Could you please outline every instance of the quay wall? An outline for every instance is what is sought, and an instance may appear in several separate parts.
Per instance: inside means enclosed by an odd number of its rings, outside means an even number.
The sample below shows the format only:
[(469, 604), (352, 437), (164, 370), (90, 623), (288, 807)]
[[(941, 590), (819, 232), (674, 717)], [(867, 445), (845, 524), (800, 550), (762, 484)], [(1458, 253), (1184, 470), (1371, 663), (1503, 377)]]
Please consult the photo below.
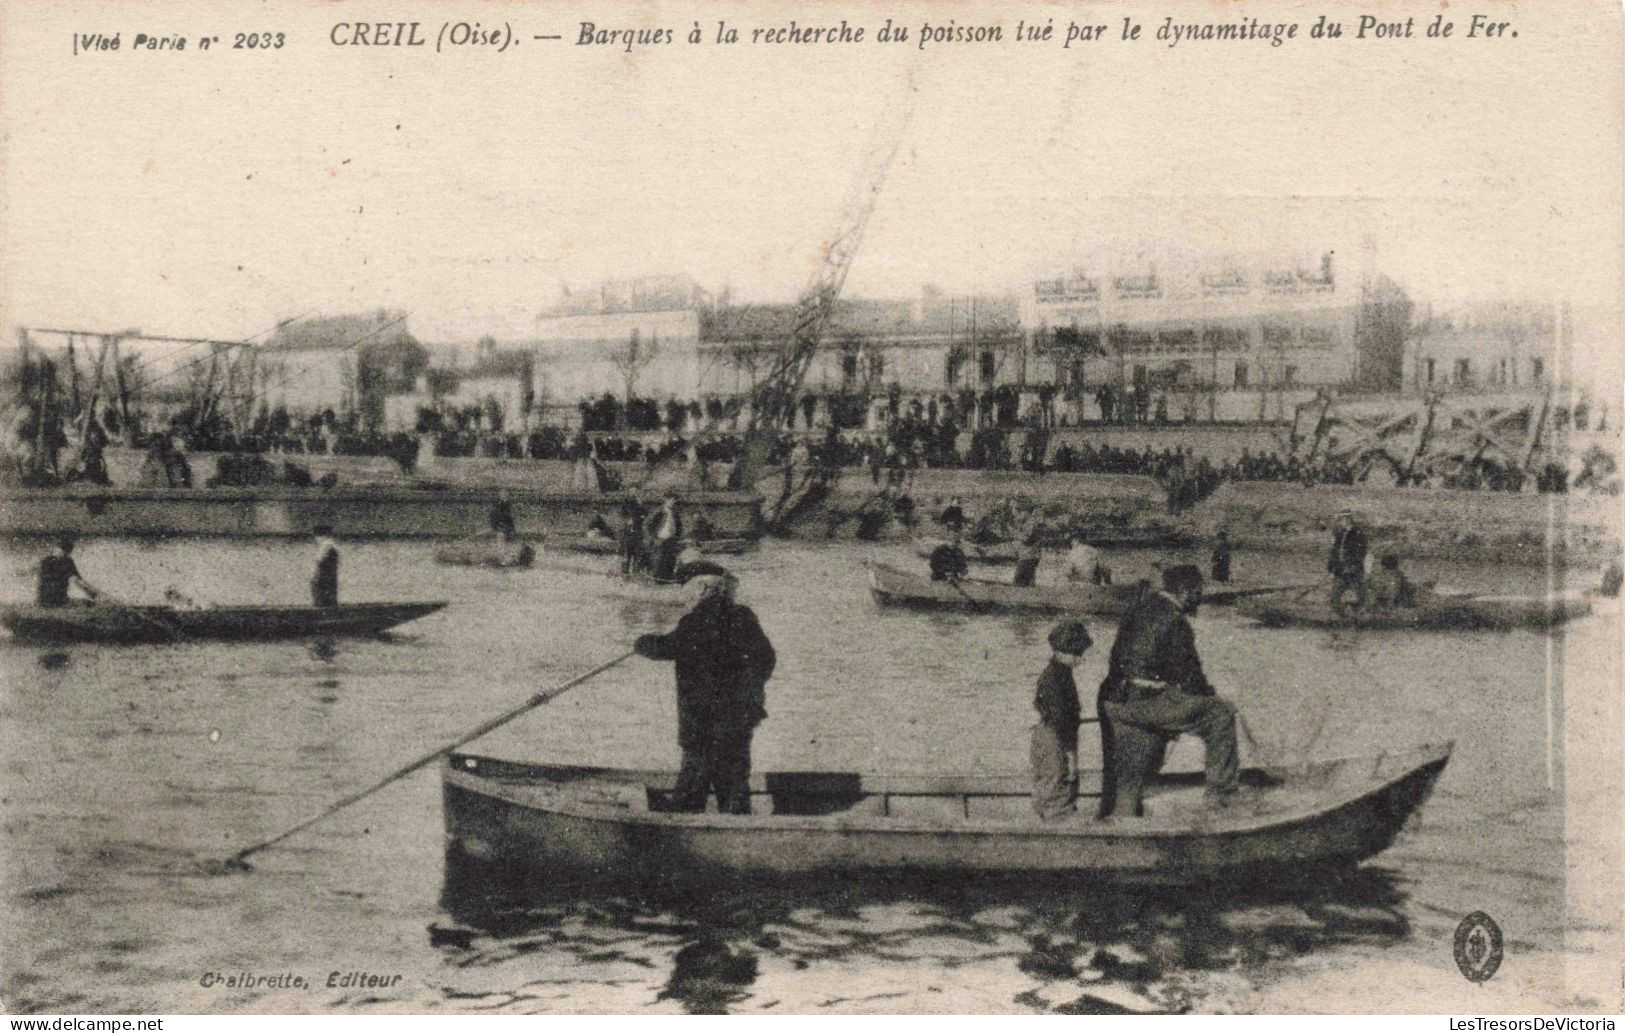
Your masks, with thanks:
[[(325, 522), (343, 537), (459, 538), (489, 533), (489, 511), (498, 494), (497, 487), (431, 489), (384, 485), (341, 486), (330, 489), (283, 487), (192, 489), (113, 489), (77, 485), (64, 488), (0, 490), (0, 535), (12, 537), (52, 536), (66, 531), (85, 536), (284, 536), (305, 536)], [(508, 489), (520, 536), (581, 532), (596, 511), (612, 515), (626, 494), (518, 489)], [(750, 536), (758, 532), (760, 498), (743, 492), (686, 492), (681, 505), (686, 514), (703, 513), (721, 535)]]

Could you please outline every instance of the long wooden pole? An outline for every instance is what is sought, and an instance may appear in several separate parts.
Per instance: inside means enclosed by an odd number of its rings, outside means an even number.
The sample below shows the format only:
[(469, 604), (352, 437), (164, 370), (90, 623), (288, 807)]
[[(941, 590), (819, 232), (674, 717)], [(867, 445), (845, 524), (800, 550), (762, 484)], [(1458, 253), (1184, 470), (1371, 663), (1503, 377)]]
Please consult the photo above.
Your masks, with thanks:
[(288, 838), (429, 764), (445, 754), (508, 723), (527, 712), (546, 703), (635, 655), (635, 651), (628, 651), (552, 689), (536, 694), (521, 704), (485, 722), (451, 742), (441, 746), (396, 770), (381, 780), (364, 789), (346, 796), (316, 815), (275, 836), (237, 852), (223, 863), (227, 868), (244, 868), (246, 858)]

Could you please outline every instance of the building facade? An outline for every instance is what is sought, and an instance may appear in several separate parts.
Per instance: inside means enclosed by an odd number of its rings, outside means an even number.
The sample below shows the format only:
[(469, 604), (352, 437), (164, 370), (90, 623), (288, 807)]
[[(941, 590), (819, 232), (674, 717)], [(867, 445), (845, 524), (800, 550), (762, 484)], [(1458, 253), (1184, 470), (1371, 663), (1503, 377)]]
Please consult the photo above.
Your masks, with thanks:
[(688, 401), (700, 397), (701, 383), (698, 351), (700, 314), (713, 304), (711, 297), (686, 276), (667, 276), (610, 282), (566, 295), (558, 304), (536, 317), (534, 355), (535, 396), (548, 410), (563, 413), (573, 409), (578, 402), (608, 393), (623, 400), (629, 396)]
[(1172, 419), (1256, 420), (1289, 416), (1291, 406), (1321, 388), (1352, 384), (1360, 378), (1361, 286), (1342, 275), (1329, 251), (1314, 261), (1230, 260), (1204, 263), (1148, 262), (1126, 268), (1080, 271), (1036, 283), (1024, 300), (1022, 318), (1030, 353), (1027, 384), (1049, 383), (1089, 417), (1089, 400), (1106, 384), (1118, 392), (1151, 391), (1170, 400)]
[[(820, 400), (843, 396), (873, 397), (900, 394), (911, 399), (979, 393), (1020, 380), (1019, 354), (1022, 341), (1017, 299), (1012, 295), (955, 296), (928, 289), (914, 300), (843, 299), (836, 302), (802, 386), (803, 393)], [(798, 307), (790, 304), (715, 308), (702, 316), (700, 336), (701, 394), (710, 398), (747, 395), (770, 371), (794, 325)]]

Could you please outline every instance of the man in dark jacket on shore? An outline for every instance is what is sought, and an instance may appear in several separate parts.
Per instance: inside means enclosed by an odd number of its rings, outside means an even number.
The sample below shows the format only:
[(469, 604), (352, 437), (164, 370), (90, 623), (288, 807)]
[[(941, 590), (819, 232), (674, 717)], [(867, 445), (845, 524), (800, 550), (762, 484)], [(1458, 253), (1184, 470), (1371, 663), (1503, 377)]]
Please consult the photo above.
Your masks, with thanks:
[(776, 655), (752, 610), (734, 601), (735, 579), (726, 573), (700, 576), (687, 582), (697, 601), (668, 635), (641, 635), (633, 646), (639, 654), (650, 659), (675, 661), (679, 743), (683, 758), (671, 802), (672, 811), (703, 812), (708, 794), (715, 788), (721, 813), (745, 814), (750, 812), (750, 747), (755, 727), (765, 718), (765, 685), (775, 667)]
[(1163, 590), (1145, 593), (1122, 620), (1111, 651), (1107, 678), (1101, 685), (1097, 705), (1101, 717), (1105, 772), (1099, 816), (1143, 814), (1142, 798), (1145, 781), (1160, 770), (1167, 744), (1182, 733), (1196, 734), (1203, 740), (1206, 753), (1206, 789), (1210, 798), (1222, 806), (1237, 788), (1236, 708), (1217, 696), (1202, 670), (1188, 616), (1197, 612), (1204, 580), (1195, 565), (1177, 565), (1162, 573)]

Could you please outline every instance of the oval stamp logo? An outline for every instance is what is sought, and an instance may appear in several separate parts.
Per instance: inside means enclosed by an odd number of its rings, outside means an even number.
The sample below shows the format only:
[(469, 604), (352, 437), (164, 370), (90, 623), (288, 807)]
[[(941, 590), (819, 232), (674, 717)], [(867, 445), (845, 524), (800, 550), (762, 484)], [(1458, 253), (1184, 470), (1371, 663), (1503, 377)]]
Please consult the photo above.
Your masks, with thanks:
[(1454, 938), (1454, 957), (1463, 976), (1471, 982), (1482, 983), (1490, 979), (1498, 969), (1503, 958), (1503, 939), (1501, 930), (1495, 921), (1483, 911), (1475, 911), (1464, 918), (1458, 926)]

